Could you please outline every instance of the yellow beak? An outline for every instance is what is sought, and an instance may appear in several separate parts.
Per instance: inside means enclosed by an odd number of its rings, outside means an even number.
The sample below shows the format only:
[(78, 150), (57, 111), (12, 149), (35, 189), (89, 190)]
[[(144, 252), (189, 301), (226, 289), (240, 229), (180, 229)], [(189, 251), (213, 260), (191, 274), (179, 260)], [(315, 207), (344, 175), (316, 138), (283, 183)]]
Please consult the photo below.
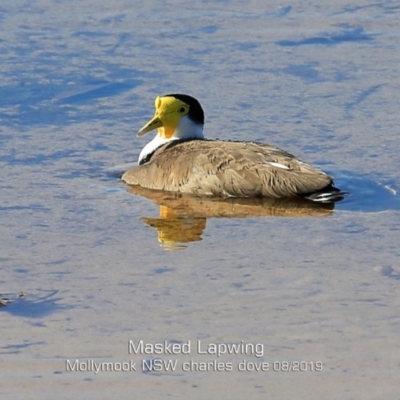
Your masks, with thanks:
[(158, 128), (159, 128), (163, 127), (163, 123), (161, 119), (156, 114), (153, 118), (138, 131), (137, 136), (139, 137), (143, 136), (148, 133)]

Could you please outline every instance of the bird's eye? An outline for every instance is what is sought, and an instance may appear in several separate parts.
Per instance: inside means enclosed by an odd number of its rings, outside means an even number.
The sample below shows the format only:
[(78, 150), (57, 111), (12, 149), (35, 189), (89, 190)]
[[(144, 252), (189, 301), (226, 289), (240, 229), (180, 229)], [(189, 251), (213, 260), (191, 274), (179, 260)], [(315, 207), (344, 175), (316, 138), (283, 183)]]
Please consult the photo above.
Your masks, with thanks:
[(178, 112), (182, 114), (186, 112), (186, 108), (184, 107), (180, 107), (182, 108), (179, 108)]

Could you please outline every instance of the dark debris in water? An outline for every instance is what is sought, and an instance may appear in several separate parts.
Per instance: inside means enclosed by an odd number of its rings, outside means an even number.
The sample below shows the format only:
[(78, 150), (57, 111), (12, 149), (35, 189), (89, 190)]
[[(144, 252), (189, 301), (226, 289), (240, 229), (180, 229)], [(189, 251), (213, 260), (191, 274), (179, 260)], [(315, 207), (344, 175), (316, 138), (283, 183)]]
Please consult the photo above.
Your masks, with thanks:
[(27, 295), (22, 292), (17, 296), (15, 296), (8, 294), (4, 296), (2, 295), (0, 299), (0, 304), (1, 310), (9, 313), (15, 316), (38, 318), (45, 316), (65, 307), (56, 303), (61, 299), (54, 297), (58, 292), (57, 290), (52, 290), (42, 297), (38, 297), (33, 295)]
[[(9, 304), (13, 302), (14, 301), (7, 297), (3, 297), (3, 295), (0, 295), (0, 307), (7, 306), (5, 305)], [(18, 297), (20, 299), (24, 297), (25, 297), (24, 293), (22, 292), (21, 291)]]

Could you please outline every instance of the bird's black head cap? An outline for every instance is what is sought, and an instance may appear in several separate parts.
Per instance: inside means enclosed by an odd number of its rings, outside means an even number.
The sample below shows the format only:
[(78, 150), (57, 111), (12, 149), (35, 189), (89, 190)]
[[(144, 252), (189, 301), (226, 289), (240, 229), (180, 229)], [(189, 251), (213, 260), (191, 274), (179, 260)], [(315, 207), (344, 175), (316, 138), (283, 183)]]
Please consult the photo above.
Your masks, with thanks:
[(168, 94), (164, 96), (176, 97), (175, 98), (180, 100), (187, 104), (189, 106), (189, 110), (188, 115), (195, 123), (203, 125), (205, 121), (204, 112), (198, 100), (193, 97), (189, 95), (183, 94)]

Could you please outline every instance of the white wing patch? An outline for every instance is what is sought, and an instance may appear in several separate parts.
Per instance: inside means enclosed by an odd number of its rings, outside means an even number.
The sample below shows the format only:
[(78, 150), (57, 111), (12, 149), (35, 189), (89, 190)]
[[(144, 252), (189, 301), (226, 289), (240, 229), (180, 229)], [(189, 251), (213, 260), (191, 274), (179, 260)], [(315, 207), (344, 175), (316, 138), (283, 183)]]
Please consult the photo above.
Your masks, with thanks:
[(283, 169), (289, 170), (292, 169), (287, 166), (277, 162), (266, 162), (269, 164), (275, 167)]

